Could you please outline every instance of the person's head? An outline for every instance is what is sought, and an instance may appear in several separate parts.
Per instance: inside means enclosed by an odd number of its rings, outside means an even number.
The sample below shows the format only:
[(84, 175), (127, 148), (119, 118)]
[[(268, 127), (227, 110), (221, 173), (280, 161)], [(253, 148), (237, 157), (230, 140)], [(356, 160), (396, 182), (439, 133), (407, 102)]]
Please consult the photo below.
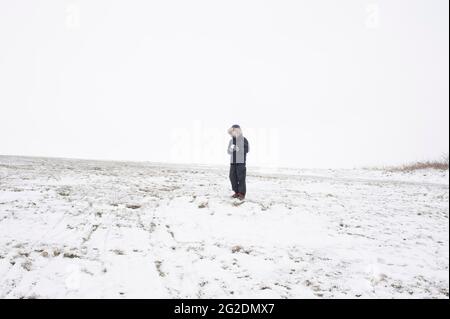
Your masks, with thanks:
[(235, 124), (236, 125), (232, 125), (232, 127), (228, 129), (228, 133), (233, 137), (237, 137), (241, 135), (242, 135), (242, 131), (239, 125)]

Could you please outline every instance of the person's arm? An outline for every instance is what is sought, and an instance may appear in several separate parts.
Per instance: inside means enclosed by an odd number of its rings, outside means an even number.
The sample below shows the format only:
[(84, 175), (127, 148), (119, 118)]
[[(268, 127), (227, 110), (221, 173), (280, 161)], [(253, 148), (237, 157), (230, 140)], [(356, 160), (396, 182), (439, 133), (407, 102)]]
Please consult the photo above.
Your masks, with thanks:
[(245, 137), (244, 139), (244, 149), (245, 153), (248, 153), (249, 151), (249, 144), (247, 139)]
[(232, 140), (230, 140), (229, 143), (227, 150), (227, 152), (230, 156), (232, 153), (231, 147), (232, 143)]

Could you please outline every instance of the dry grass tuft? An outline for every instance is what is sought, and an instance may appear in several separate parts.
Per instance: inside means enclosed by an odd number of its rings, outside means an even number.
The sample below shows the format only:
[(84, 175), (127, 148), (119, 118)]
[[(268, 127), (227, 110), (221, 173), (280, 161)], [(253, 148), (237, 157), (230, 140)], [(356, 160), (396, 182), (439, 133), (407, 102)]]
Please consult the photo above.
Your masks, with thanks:
[(388, 171), (397, 172), (409, 172), (426, 169), (431, 169), (440, 170), (444, 171), (449, 169), (449, 155), (444, 155), (441, 160), (429, 161), (421, 161), (404, 165), (396, 167), (391, 167), (387, 168)]

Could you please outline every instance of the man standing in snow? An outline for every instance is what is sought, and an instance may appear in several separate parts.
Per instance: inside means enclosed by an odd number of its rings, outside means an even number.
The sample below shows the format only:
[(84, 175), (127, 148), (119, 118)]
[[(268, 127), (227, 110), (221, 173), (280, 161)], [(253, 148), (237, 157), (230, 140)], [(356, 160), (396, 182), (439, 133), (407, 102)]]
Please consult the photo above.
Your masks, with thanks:
[(243, 136), (242, 131), (239, 125), (233, 125), (228, 131), (232, 138), (229, 143), (228, 148), (228, 153), (230, 156), (230, 171), (229, 176), (234, 193), (233, 198), (237, 198), (241, 200), (245, 200), (246, 188), (246, 156), (249, 151), (249, 144), (246, 138)]

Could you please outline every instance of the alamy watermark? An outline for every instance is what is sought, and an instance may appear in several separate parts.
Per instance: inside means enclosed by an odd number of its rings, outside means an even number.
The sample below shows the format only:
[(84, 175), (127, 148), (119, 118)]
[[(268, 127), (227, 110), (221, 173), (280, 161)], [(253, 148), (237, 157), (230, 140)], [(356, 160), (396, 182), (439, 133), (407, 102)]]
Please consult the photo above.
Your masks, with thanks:
[[(170, 138), (170, 155), (169, 157), (171, 162), (209, 164), (229, 164), (229, 156), (227, 150), (230, 137), (227, 132), (228, 127), (211, 127), (201, 121), (197, 121), (186, 127), (172, 128)], [(274, 127), (248, 127), (242, 126), (243, 136), (247, 138), (249, 142), (249, 153), (246, 160), (257, 166), (266, 166), (275, 168), (279, 166), (280, 154), (280, 133), (278, 128)]]
[(380, 26), (380, 7), (378, 3), (371, 3), (366, 5), (365, 12), (365, 24), (366, 28), (371, 29), (378, 29)]
[(81, 26), (80, 9), (80, 5), (78, 1), (71, 0), (66, 3), (65, 10), (65, 25), (68, 30), (76, 30), (74, 31), (80, 30)]

